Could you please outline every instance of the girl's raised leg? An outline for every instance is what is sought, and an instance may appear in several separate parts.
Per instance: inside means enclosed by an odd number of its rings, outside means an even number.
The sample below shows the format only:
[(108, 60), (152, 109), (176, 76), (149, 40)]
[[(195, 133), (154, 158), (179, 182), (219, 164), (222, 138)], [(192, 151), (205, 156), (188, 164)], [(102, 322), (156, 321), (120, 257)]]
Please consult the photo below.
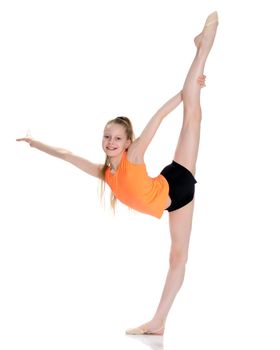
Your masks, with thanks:
[[(195, 57), (185, 80), (183, 90), (184, 115), (182, 128), (175, 153), (174, 160), (178, 163), (188, 168), (194, 175), (198, 151), (200, 131), (201, 114), (200, 99), (200, 92), (201, 86), (198, 82), (199, 77), (203, 75), (205, 63), (214, 41), (215, 36), (218, 23), (217, 13), (215, 12), (207, 18), (203, 31), (195, 39), (195, 43), (197, 50)], [(151, 321), (137, 328), (128, 330), (127, 334), (163, 334), (164, 330), (164, 326), (168, 313), (179, 290), (184, 280), (185, 266), (187, 260), (192, 221), (194, 205), (193, 201), (182, 208), (169, 213), (169, 219), (171, 238), (170, 265), (160, 302), (153, 318)]]
[(194, 39), (197, 49), (195, 57), (185, 80), (183, 88), (183, 122), (177, 146), (174, 157), (174, 160), (178, 163), (188, 168), (195, 175), (195, 168), (198, 152), (200, 133), (201, 114), (200, 97), (201, 86), (197, 82), (198, 78), (203, 75), (205, 64), (209, 53), (213, 44), (217, 28), (218, 22), (217, 12), (215, 12), (207, 18), (203, 31)]

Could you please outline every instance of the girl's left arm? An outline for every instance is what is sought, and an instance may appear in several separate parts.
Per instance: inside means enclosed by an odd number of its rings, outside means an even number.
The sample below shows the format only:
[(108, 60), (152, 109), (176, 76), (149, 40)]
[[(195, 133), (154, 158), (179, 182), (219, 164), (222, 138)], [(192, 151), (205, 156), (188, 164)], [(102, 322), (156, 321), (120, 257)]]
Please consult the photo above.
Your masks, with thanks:
[(162, 121), (165, 117), (179, 105), (182, 101), (182, 91), (178, 93), (170, 99), (155, 113), (146, 126), (139, 137), (132, 143), (128, 150), (128, 154), (133, 154), (133, 158), (136, 158), (140, 160), (140, 163), (143, 159), (144, 153), (152, 140)]

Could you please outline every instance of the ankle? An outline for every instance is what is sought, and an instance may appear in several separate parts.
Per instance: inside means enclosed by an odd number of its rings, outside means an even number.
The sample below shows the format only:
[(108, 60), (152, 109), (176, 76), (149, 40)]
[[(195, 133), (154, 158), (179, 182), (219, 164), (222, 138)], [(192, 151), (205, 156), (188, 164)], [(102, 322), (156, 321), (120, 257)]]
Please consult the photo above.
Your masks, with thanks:
[(166, 319), (163, 317), (154, 317), (150, 322), (150, 323), (155, 325), (159, 328), (163, 328), (165, 325)]
[(196, 58), (200, 63), (203, 68), (204, 68), (207, 58), (210, 52), (210, 49), (206, 46), (202, 45), (197, 48), (196, 57)]

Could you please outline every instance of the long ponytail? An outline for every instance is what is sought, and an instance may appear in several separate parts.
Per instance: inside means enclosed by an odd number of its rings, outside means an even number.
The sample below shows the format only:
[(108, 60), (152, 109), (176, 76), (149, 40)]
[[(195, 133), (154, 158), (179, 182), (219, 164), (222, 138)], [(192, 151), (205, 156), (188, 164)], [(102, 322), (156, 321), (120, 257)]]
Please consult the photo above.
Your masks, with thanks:
[[(126, 135), (128, 140), (132, 140), (130, 141), (133, 142), (135, 138), (134, 136), (133, 127), (131, 122), (129, 118), (123, 116), (119, 116), (107, 122), (106, 126), (105, 127), (112, 123), (116, 124), (121, 125), (124, 127)], [(101, 172), (102, 175), (100, 187), (100, 198), (101, 202), (103, 201), (105, 189), (105, 174), (108, 168), (109, 164), (108, 156), (106, 155), (105, 161)], [(111, 190), (110, 201), (111, 207), (115, 213), (115, 210), (117, 199), (113, 192)]]

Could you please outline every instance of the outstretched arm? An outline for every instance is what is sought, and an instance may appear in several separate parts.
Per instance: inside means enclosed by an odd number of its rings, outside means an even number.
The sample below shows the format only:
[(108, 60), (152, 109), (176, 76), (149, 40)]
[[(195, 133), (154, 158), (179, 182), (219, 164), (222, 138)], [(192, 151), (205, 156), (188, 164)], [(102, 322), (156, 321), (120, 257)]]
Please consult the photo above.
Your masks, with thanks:
[(152, 140), (162, 121), (165, 117), (179, 105), (182, 101), (182, 91), (178, 93), (170, 99), (155, 113), (146, 126), (139, 137), (135, 140), (129, 148), (128, 153), (132, 154), (133, 158), (137, 158), (141, 161), (147, 148)]
[(83, 171), (93, 176), (100, 178), (103, 176), (101, 171), (103, 166), (102, 164), (95, 164), (81, 157), (74, 154), (68, 150), (47, 145), (30, 137), (18, 138), (17, 141), (23, 141), (28, 142), (30, 146), (38, 149), (39, 150), (61, 159), (66, 161), (74, 165)]
[[(150, 120), (144, 129), (139, 138), (136, 139), (128, 149), (128, 155), (132, 161), (139, 162), (143, 162), (143, 158), (146, 150), (153, 138), (161, 123), (163, 119), (179, 105), (182, 101), (183, 96), (182, 95), (182, 91), (180, 91), (163, 105), (155, 114)], [(206, 75), (202, 75), (198, 77), (197, 82), (201, 88), (205, 86), (205, 81)]]

